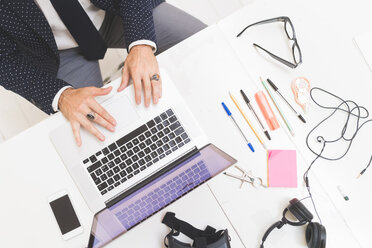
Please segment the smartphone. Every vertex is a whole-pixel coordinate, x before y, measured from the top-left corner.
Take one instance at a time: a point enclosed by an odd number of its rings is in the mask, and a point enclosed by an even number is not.
[[[68,240],[82,233],[83,232],[83,228],[81,225],[77,215],[73,207],[72,203],[68,194],[66,191],[62,191],[55,194],[48,198],[48,201],[56,220],[64,240]]]

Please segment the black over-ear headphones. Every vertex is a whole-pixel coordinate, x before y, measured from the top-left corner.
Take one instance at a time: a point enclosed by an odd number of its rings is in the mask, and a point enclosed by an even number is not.
[[[264,243],[271,232],[276,228],[280,229],[286,224],[294,226],[300,226],[304,225],[308,223],[305,234],[306,238],[307,246],[310,248],[326,248],[326,230],[324,226],[316,222],[312,222],[313,216],[311,212],[296,198],[295,198],[290,201],[290,205],[283,211],[283,216],[281,220],[273,224],[265,233],[262,239],[262,242],[260,248],[264,248]],[[285,215],[288,211],[294,215],[297,218],[298,222],[293,222],[288,220]]]

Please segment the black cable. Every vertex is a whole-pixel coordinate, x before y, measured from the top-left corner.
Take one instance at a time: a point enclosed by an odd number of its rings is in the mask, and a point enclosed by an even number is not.
[[[316,125],[308,134],[306,140],[306,144],[308,148],[316,157],[305,172],[303,178],[315,211],[320,223],[322,223],[321,219],[316,208],[316,206],[312,196],[309,181],[308,174],[311,169],[315,163],[319,158],[329,161],[336,161],[341,159],[345,157],[349,151],[354,140],[361,129],[363,127],[368,123],[372,122],[372,119],[367,119],[369,117],[369,111],[364,107],[359,105],[355,102],[351,100],[344,100],[340,97],[330,92],[320,88],[315,87],[310,90],[310,96],[313,102],[319,107],[324,109],[333,110],[332,113]],[[340,131],[340,136],[335,139],[330,140],[326,140],[323,136],[317,136],[317,141],[323,144],[321,151],[319,153],[312,149],[309,143],[310,136],[323,124],[337,113],[341,111],[345,113],[347,118],[344,122]],[[335,157],[331,157],[323,155],[324,150],[328,144],[340,143],[341,142],[346,142],[347,146],[344,152],[340,155]],[[340,101],[339,105],[335,106],[325,106],[316,101],[313,93],[317,91],[324,93]],[[372,155],[369,163],[365,169],[363,169],[359,176],[363,175],[368,168],[372,162]],[[350,125],[350,120],[356,117],[355,126]],[[352,130],[350,137],[348,137],[347,131]],[[365,119],[366,119],[363,123],[360,122]],[[364,115],[361,113],[364,112]]]
[[[315,205],[315,203],[312,196],[310,185],[309,181],[308,174],[310,170],[314,164],[319,158],[323,152],[325,147],[325,142],[323,142],[323,146],[321,151],[317,156],[311,163],[307,170],[305,172],[303,176],[303,179],[305,183],[309,196],[310,200],[311,199],[313,207],[317,216],[319,220],[320,224],[322,224],[322,221]],[[320,138],[318,141],[319,142],[321,142]]]
[[[368,164],[360,173],[357,177],[358,178],[364,174],[371,164],[372,162],[372,155]]]
[[[309,198],[310,198],[310,196],[306,196],[308,197],[305,197],[298,201],[301,202]]]

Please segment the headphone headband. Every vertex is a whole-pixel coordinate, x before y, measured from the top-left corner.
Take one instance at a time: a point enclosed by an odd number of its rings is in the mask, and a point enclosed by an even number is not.
[[[307,229],[306,234],[306,238],[309,248],[325,248],[326,233],[325,228],[321,224],[312,222],[313,216],[309,210],[296,198],[295,198],[290,201],[290,205],[286,208],[285,208],[283,212],[283,216],[281,220],[274,223],[268,228],[263,236],[262,241],[260,248],[264,248],[264,243],[269,235],[275,228],[280,229],[286,224],[294,226],[301,226],[307,224],[305,223],[310,223]],[[294,222],[290,221],[286,218],[286,214],[289,210],[300,222]],[[312,235],[315,234],[315,236]]]
[[[271,232],[276,228],[280,229],[280,228],[286,224],[286,223],[281,220],[282,221],[279,221],[271,225],[267,230],[264,235],[262,239],[262,242],[260,248],[264,248],[264,243]]]

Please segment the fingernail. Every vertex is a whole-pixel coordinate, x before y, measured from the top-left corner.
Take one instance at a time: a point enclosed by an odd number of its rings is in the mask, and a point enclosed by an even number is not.
[[[156,105],[158,103],[158,99],[155,99],[154,102]]]
[[[104,136],[100,136],[100,140],[103,141],[105,140],[105,137]]]
[[[110,131],[114,132],[115,130],[115,128],[114,127],[110,127]]]
[[[115,126],[117,125],[117,122],[115,120],[111,123]]]

